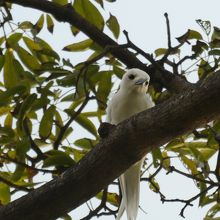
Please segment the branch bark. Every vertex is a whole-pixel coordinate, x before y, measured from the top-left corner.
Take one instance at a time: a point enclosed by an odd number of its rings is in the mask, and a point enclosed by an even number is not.
[[[208,122],[217,118],[220,116],[220,71],[218,71],[194,89],[189,89],[183,93],[171,98],[163,103],[141,113],[121,123],[113,129],[107,138],[105,138],[89,153],[76,165],[65,172],[59,177],[13,202],[0,208],[0,219],[9,220],[15,220],[36,219],[46,220],[55,219],[64,214],[72,210],[85,202],[90,198],[94,196],[116,178],[130,166],[141,158],[149,151],[166,143],[170,140],[178,136],[204,125]]]
[[[62,6],[53,2],[45,0],[3,0],[3,1],[12,3],[20,5],[26,7],[28,7],[40,10],[40,11],[52,14],[58,21],[63,22],[67,22],[72,25],[76,27],[83,32],[98,44],[104,48],[111,46],[115,47],[119,46],[117,43],[104,33],[95,26],[78,14],[71,5]],[[127,49],[118,48],[117,50],[113,50],[111,53],[122,62],[129,68],[133,68],[133,67],[141,69],[147,72],[151,77],[152,84],[158,82],[168,89],[174,92],[178,92],[184,90],[192,85],[184,79],[177,75],[175,75],[168,71],[164,69],[164,71],[156,71],[152,68],[148,67],[143,63],[131,52]]]

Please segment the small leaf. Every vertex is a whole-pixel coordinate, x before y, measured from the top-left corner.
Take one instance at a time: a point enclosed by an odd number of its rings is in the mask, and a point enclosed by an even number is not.
[[[217,27],[213,27],[214,29],[211,39],[212,41],[215,40],[220,40],[220,29]]]
[[[103,71],[99,73],[101,73],[101,77],[99,82],[96,96],[97,98],[98,105],[101,110],[103,110],[107,107],[106,106],[107,99],[111,90],[112,86],[111,77],[112,79],[112,72],[107,71]]]
[[[19,24],[19,28],[23,29],[21,30],[32,29],[34,25],[32,23],[28,21],[25,21]]]
[[[220,56],[220,50],[216,49],[212,49],[214,50],[210,50],[208,53],[209,55]]]
[[[46,138],[50,135],[53,123],[53,118],[55,113],[56,107],[53,105],[51,105],[44,113],[44,114],[41,120],[39,129],[39,133],[42,138]]]
[[[68,51],[73,51],[75,52],[84,51],[88,49],[89,49],[93,42],[91,39],[89,39],[76,43],[74,43],[64,47],[63,50]]]
[[[37,34],[42,30],[44,22],[44,15],[42,14],[34,26],[34,30],[35,29]]]
[[[14,61],[14,56],[12,50],[8,49],[5,54],[4,69],[4,84],[6,88],[11,88],[17,85],[19,81],[19,77],[15,69],[13,59]]]
[[[79,139],[74,142],[74,145],[83,149],[89,150],[94,147],[97,143],[97,142],[98,141],[87,138],[81,138],[83,139]]]
[[[197,55],[201,54],[203,51],[208,50],[208,46],[209,47],[205,42],[197,40],[196,44],[192,46],[192,51]]]
[[[167,50],[166,48],[159,48],[154,51],[154,52],[156,56],[156,57],[166,54]]]
[[[85,18],[91,23],[101,30],[103,30],[104,24],[104,20],[101,14],[97,8],[88,0],[75,0],[73,6],[74,8],[79,14]]]
[[[22,133],[23,129],[23,121],[25,117],[29,112],[30,111],[33,104],[37,97],[37,95],[36,94],[32,94],[28,96],[23,102],[21,106],[18,114],[17,127],[17,131],[20,136],[22,136],[23,132]]]
[[[191,40],[193,39],[197,40],[201,40],[203,39],[201,34],[198,32],[197,31],[188,29],[188,31],[183,35],[175,39],[177,39],[180,43],[184,43],[189,41],[187,40]]]
[[[48,158],[45,159],[43,163],[43,167],[56,166],[62,166],[69,167],[73,165],[75,165],[75,161],[66,153],[62,151],[54,150],[50,150],[52,151],[47,152]]]
[[[79,114],[75,119],[75,121],[88,131],[96,137],[97,136],[97,132],[96,128],[92,122],[93,121],[91,121],[86,117],[81,114]]]
[[[156,182],[155,178],[151,178],[151,182],[149,182],[149,186],[152,191],[158,193],[160,189],[160,187],[158,183]]]
[[[3,205],[5,205],[9,203],[11,199],[10,193],[10,189],[9,186],[4,183],[0,182],[0,203]]]
[[[52,0],[53,2],[61,5],[65,5],[68,4],[68,0]]]
[[[118,207],[120,203],[120,198],[118,194],[109,192],[107,194],[107,200],[106,198],[107,202],[108,202],[112,205]],[[103,194],[103,192],[99,192],[96,196],[96,198],[99,198],[97,199],[102,200]]]
[[[54,27],[54,23],[50,15],[48,14],[46,15],[47,23],[47,28],[50,33],[53,33]]]
[[[21,94],[25,92],[26,91],[26,87],[21,85],[17,86],[11,88],[4,92],[1,92],[0,95],[0,106],[4,106],[8,104],[11,100],[14,95],[17,94]]]
[[[112,32],[115,38],[118,39],[120,32],[120,28],[117,18],[111,14],[110,15],[110,16],[106,23],[107,23],[107,25]]]
[[[7,41],[7,42],[10,46],[10,47],[14,48],[22,37],[22,33],[15,33],[11,35],[10,36],[6,41]]]
[[[23,48],[22,47],[18,47],[16,50],[17,53],[19,57],[26,67],[32,71],[35,72],[40,70],[41,66],[36,57],[31,55],[30,53]]]

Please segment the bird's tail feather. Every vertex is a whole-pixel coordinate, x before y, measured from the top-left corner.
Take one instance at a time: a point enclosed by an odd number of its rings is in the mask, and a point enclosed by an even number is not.
[[[124,199],[122,198],[120,206],[116,220],[120,220],[120,219],[122,216],[125,210],[125,208]]]
[[[143,160],[141,160],[132,166],[123,174],[119,177],[122,194],[122,198],[123,198],[121,203],[117,220],[119,220],[125,209],[126,211],[128,220],[136,220],[139,205],[139,201],[140,181],[140,173]]]

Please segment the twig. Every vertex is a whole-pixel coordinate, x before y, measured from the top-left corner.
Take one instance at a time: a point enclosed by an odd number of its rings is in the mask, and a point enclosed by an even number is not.
[[[97,215],[100,210],[105,206],[107,198],[107,194],[108,192],[106,187],[103,191],[102,199],[100,205],[95,209],[94,210],[90,210],[90,213],[88,215],[81,219],[82,220],[88,220]]]
[[[168,16],[168,13],[165,13],[164,15],[166,19],[167,31],[168,46],[168,48],[172,49],[170,48],[172,48],[171,41],[170,25],[170,24]]]
[[[189,206],[193,206],[193,204],[190,204],[202,195],[209,191],[210,190],[215,186],[213,185],[211,185],[199,193],[195,196],[187,200],[175,199],[164,199],[163,202],[178,202],[185,203],[184,207],[181,209],[180,216],[184,218],[185,218],[184,213],[185,209]]]
[[[54,170],[41,169],[31,166],[30,166],[25,163],[19,161],[10,157],[5,155],[5,156],[0,155],[0,159],[1,158],[5,160],[7,160],[14,163],[22,166],[28,169],[34,170],[39,172],[48,173],[56,173],[56,171]]]
[[[220,183],[216,183],[216,182],[203,179],[200,178],[194,175],[189,174],[176,169],[175,167],[171,166],[170,165],[170,170],[166,173],[168,174],[172,172],[175,172],[182,175],[194,180],[208,184],[214,186],[220,186]]]
[[[40,160],[43,159],[47,158],[45,157],[47,156],[43,154],[43,153],[37,145],[32,138],[29,130],[27,118],[25,118],[23,122],[23,124],[24,130],[30,142],[31,146],[31,147],[35,152],[37,154],[37,158],[35,158]]]
[[[61,128],[57,138],[53,145],[54,150],[55,149],[58,149],[59,145],[60,145],[64,135],[66,131],[70,125],[75,119],[82,111],[87,104],[89,100],[93,99],[95,97],[91,97],[87,96],[82,104],[77,111],[73,114],[72,115],[65,125]]]
[[[11,187],[15,188],[22,191],[29,192],[33,190],[34,189],[29,189],[23,186],[20,186],[6,179],[1,176],[0,177],[0,181],[6,184]]]

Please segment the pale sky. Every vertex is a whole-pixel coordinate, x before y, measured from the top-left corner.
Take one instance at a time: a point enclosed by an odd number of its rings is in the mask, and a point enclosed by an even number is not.
[[[189,29],[201,30],[195,19],[210,20],[212,25],[220,27],[220,21],[219,8],[220,4],[218,0],[207,1],[191,0],[180,1],[172,0],[156,0],[152,1],[140,0],[118,0],[114,3],[105,2],[106,15],[108,16],[108,10],[117,17],[121,26],[121,30],[127,30],[132,41],[147,52],[151,52],[160,47],[167,47],[167,42],[166,27],[164,13],[167,12],[169,16],[171,28],[171,34],[175,46],[175,38],[183,34]],[[158,195],[149,190],[147,183],[143,183],[141,189],[141,207],[148,213],[146,214],[139,210],[138,220],[160,220],[164,219],[175,220],[181,220],[179,213],[184,204],[176,203],[168,203],[162,204]],[[71,59],[72,63],[76,63],[83,59],[87,53],[81,54],[76,54],[60,51],[65,46],[85,38],[83,34],[75,38],[71,35],[67,24],[60,23],[56,27],[53,35],[44,30],[40,36],[45,39],[64,56]],[[193,196],[197,193],[195,185],[192,181],[187,181],[179,175],[172,175],[166,176],[164,172],[157,179],[161,186],[162,191],[167,195],[167,198],[189,198]],[[188,207],[185,212],[186,220],[201,220],[205,215],[207,208],[202,209],[198,207],[198,201],[196,201],[193,207]],[[38,13],[34,14],[33,10],[16,7],[19,10],[13,13],[15,21],[20,20],[29,19],[36,22],[40,14]],[[85,216],[88,210],[85,205],[70,213],[74,220],[77,220],[81,217]],[[122,33],[119,42],[124,43],[126,42]],[[113,217],[102,217],[99,219],[108,220],[114,219]],[[122,220],[126,220],[125,215]],[[177,166],[180,166],[177,161]],[[82,130],[82,136],[84,135]]]

